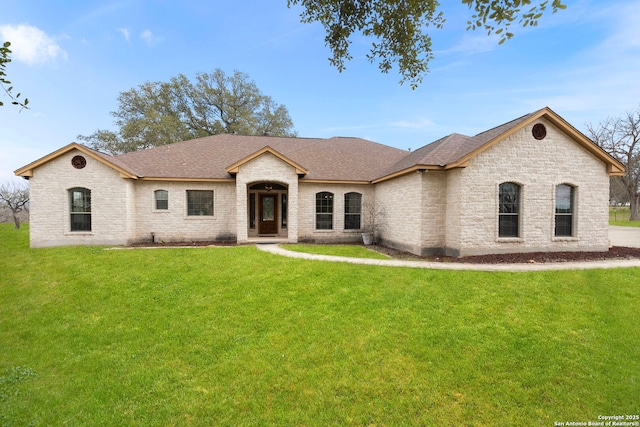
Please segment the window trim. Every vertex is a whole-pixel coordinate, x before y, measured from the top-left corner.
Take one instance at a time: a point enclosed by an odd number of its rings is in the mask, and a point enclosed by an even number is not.
[[[287,228],[288,220],[288,194],[287,192],[283,192],[280,197],[281,207],[280,213],[281,215],[281,226],[282,230]]]
[[[344,193],[344,230],[357,231],[362,229],[362,194],[354,191],[352,192]],[[348,199],[351,196],[357,196],[357,212],[350,212],[350,208],[351,206]],[[352,223],[348,219],[349,217],[353,218],[357,218],[357,227],[347,226]]]
[[[331,231],[335,228],[333,227],[334,207],[334,193],[327,191],[323,191],[315,193],[316,204],[315,202],[315,231]],[[323,207],[322,201],[323,199],[329,201],[330,199],[330,203],[326,203]],[[328,227],[320,227],[320,223],[324,223],[328,224]],[[321,216],[326,216],[328,219],[320,220]],[[328,209],[323,213],[322,208]]]
[[[169,209],[169,194],[168,190],[160,189],[158,189],[154,191],[154,210],[157,211],[168,211]],[[166,203],[166,207],[159,207],[157,203],[161,201],[165,201]],[[158,196],[163,191],[166,195],[166,199],[159,199]]]
[[[576,186],[566,183],[562,183],[554,186],[554,210],[553,233],[553,237],[557,239],[570,239],[576,237],[576,229],[575,225],[576,217]],[[569,201],[569,212],[558,212],[558,190],[561,188],[570,188]],[[569,229],[569,234],[558,234],[558,217],[570,218]]]
[[[498,184],[497,211],[497,233],[498,239],[508,241],[518,240],[522,238],[522,209],[523,205],[522,201],[523,185],[514,181],[505,181]],[[513,185],[517,189],[516,212],[502,212],[502,211],[506,205],[503,203],[502,188],[508,184]],[[515,228],[516,230],[515,235],[511,233],[507,234],[507,230],[503,230],[503,226],[505,229],[508,224],[502,225],[502,218],[511,218],[515,217]],[[513,227],[514,223],[508,226]],[[515,204],[511,203],[512,207]]]
[[[93,231],[92,216],[92,198],[90,189],[83,187],[76,187],[68,189],[69,205],[69,231],[72,233],[90,233]],[[81,192],[82,194],[82,202],[83,206],[77,206],[80,208],[84,208],[84,211],[74,211],[75,208],[74,203],[74,193]],[[74,221],[75,216],[84,216],[83,221]],[[80,229],[77,224],[84,224],[84,228]]]
[[[209,219],[214,218],[215,214],[215,195],[214,190],[206,189],[205,190],[199,189],[192,189],[190,190],[185,190],[186,204],[186,211],[185,213],[188,218],[203,218]],[[211,194],[211,200],[210,213],[201,213],[197,214],[192,212],[199,207],[195,206],[190,206],[190,195],[195,195],[195,193],[204,194],[202,193],[207,193]],[[204,212],[201,208],[199,212]]]

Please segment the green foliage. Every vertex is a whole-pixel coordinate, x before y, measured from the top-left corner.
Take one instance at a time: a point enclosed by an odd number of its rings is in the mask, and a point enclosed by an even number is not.
[[[637,413],[640,390],[640,326],[637,315],[639,269],[514,273],[415,270],[288,259],[264,253],[250,246],[216,248],[112,250],[88,247],[28,249],[28,225],[19,230],[0,224],[0,344],[0,376],[24,379],[11,384],[19,393],[9,393],[0,403],[1,425],[107,425],[130,426],[203,425],[552,425],[554,421],[596,419],[599,414]],[[16,366],[28,367],[27,375],[10,374]]]
[[[88,136],[78,136],[79,140],[85,141],[93,148],[114,154],[118,154],[210,135],[225,133],[249,135],[295,136],[292,121],[285,106],[277,104],[268,96],[262,94],[255,83],[246,74],[236,71],[229,77],[219,68],[212,73],[197,73],[195,84],[181,74],[167,82],[146,82],[138,87],[122,93],[118,97],[119,109],[112,113],[119,131],[99,130]]]
[[[301,5],[304,9],[301,15],[302,22],[319,22],[324,26],[326,33],[325,41],[332,53],[329,62],[340,71],[345,70],[345,62],[352,59],[350,49],[354,33],[359,33],[374,40],[367,57],[371,62],[378,61],[379,69],[385,73],[389,72],[395,62],[402,77],[401,83],[409,82],[412,88],[416,88],[421,82],[428,69],[429,62],[433,57],[431,38],[427,31],[433,28],[442,28],[445,22],[445,18],[438,2],[434,0],[423,1],[369,0],[288,0],[288,5]],[[484,28],[489,34],[493,32],[502,36],[500,43],[513,36],[508,30],[513,21],[518,21],[523,27],[535,26],[548,6],[547,0],[525,10],[532,2],[528,0],[461,0],[476,12],[468,23],[470,29]],[[554,12],[565,7],[560,0],[553,0],[551,5]]]
[[[18,106],[22,108],[29,108],[27,107],[29,100],[25,98],[24,101],[20,101],[21,93],[18,93],[14,96],[12,92],[13,88],[10,81],[7,78],[6,69],[6,65],[11,62],[9,54],[11,53],[10,47],[11,43],[6,40],[0,48],[0,85],[5,92],[12,100],[11,104]],[[0,100],[0,107],[5,104]],[[5,85],[9,85],[9,87],[5,87]]]

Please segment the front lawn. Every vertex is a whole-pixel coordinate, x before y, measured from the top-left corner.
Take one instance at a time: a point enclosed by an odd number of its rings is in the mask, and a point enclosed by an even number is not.
[[[618,206],[614,207],[610,206],[609,209],[609,225],[624,226],[640,227],[640,221],[630,221],[630,208],[627,206]]]
[[[72,426],[353,425],[519,425],[552,426],[555,422],[596,421],[599,415],[637,414],[640,410],[640,323],[638,319],[640,269],[515,273],[458,272],[378,267],[291,259],[262,252],[251,246],[207,248],[113,250],[91,247],[29,249],[27,226],[17,232],[0,224],[0,426]]]

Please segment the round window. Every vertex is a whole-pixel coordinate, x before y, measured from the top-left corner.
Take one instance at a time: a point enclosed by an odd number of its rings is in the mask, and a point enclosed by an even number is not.
[[[538,123],[533,126],[532,133],[533,137],[537,140],[541,140],[545,138],[547,133],[546,129],[544,125],[540,123]]]
[[[82,156],[77,155],[72,158],[71,162],[74,168],[79,169],[83,169],[86,165],[86,159]]]

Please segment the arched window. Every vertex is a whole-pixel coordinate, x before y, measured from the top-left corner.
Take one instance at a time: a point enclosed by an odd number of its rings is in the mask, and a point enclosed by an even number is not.
[[[520,202],[521,185],[511,182],[506,182],[499,185],[499,237],[519,237],[520,209]]]
[[[168,208],[168,191],[166,190],[157,190],[154,192],[155,196],[155,209],[158,210],[167,210]]]
[[[70,231],[92,231],[91,220],[91,190],[84,188],[74,188],[69,190],[70,210]]]
[[[574,199],[575,194],[574,187],[566,184],[561,184],[556,186],[555,203],[555,236],[573,236]]]
[[[333,193],[327,192],[320,192],[316,194],[316,230],[333,230]]]
[[[344,223],[344,229],[357,230],[361,228],[361,212],[362,208],[361,206],[362,194],[354,192],[350,192],[345,194],[344,199],[344,210],[345,214]]]

